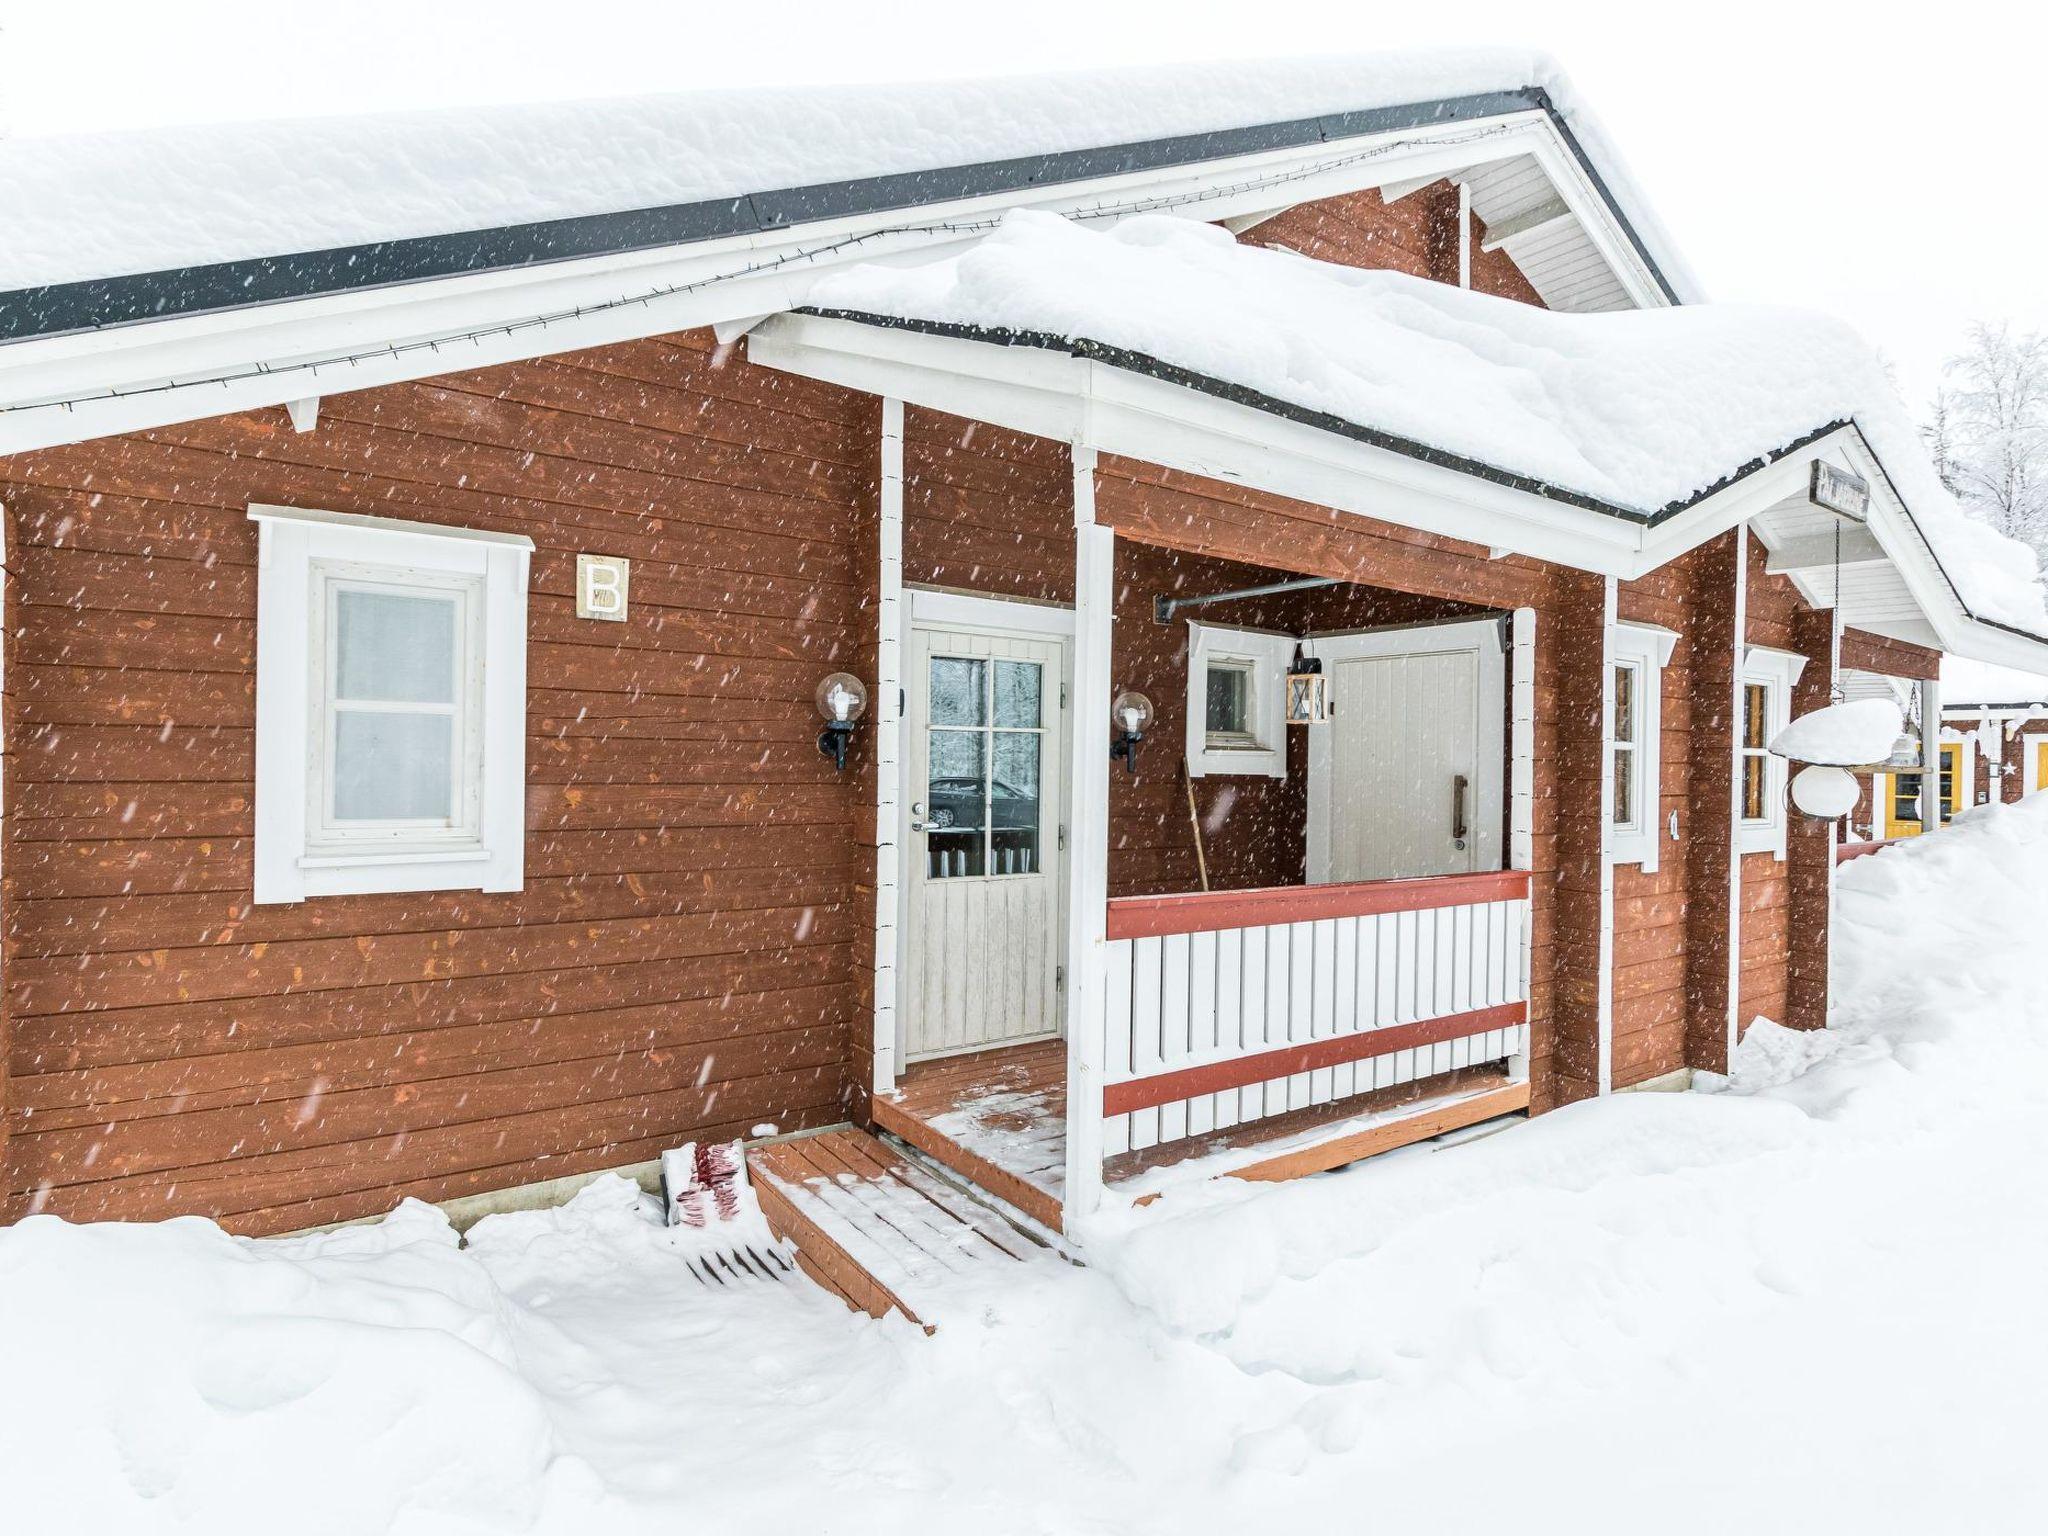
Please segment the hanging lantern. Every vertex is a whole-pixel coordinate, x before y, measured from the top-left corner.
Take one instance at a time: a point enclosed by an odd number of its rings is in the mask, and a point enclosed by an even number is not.
[[[1294,659],[1286,678],[1285,699],[1285,718],[1288,725],[1313,725],[1326,723],[1328,716],[1327,680],[1319,657],[1305,656],[1302,644],[1297,642]]]

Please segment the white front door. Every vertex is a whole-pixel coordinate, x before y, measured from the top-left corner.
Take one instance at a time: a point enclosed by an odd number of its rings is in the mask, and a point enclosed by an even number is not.
[[[1313,882],[1357,881],[1428,876],[1500,868],[1504,728],[1502,631],[1496,620],[1319,638],[1312,643],[1329,676],[1330,721],[1310,729],[1309,879]]]
[[[899,1003],[906,1060],[1058,1035],[1061,1022],[1064,777],[1063,725],[1065,641],[1057,636],[918,626],[913,628],[907,670],[908,835],[905,840],[905,962]]]

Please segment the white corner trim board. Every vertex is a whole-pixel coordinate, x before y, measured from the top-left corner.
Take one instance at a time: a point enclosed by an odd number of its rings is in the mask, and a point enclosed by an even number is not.
[[[374,517],[258,504],[248,512],[259,528],[256,719],[254,900],[284,904],[324,895],[459,889],[514,891],[522,886],[525,809],[526,605],[531,541],[521,536]]]

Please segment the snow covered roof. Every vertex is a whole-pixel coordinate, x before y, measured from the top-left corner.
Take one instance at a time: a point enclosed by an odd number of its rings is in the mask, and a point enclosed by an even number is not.
[[[1668,297],[1694,298],[1695,284],[1596,122],[1551,60],[1525,51],[1469,49],[1305,60],[1182,65],[984,81],[794,90],[703,91],[641,98],[0,141],[0,206],[9,210],[0,251],[0,293],[94,283],[62,304],[57,295],[16,296],[6,337],[290,296],[777,229],[879,208],[901,208],[1532,109],[1549,114]],[[104,280],[179,272],[139,294]],[[190,269],[249,263],[196,288]]]
[[[1942,660],[1941,677],[1941,704],[1944,712],[1961,708],[2021,706],[2035,708],[2048,708],[2048,676],[1946,654]]]
[[[970,248],[918,267],[867,263],[827,273],[810,290],[811,309],[1089,354],[1300,418],[1600,511],[1654,525],[1753,468],[1849,422],[1860,430],[1972,615],[2048,637],[2033,552],[1965,516],[1939,481],[1872,351],[1848,326],[1792,309],[1704,306],[1570,316],[1384,270],[1361,270],[1240,243],[1225,230],[1167,217],[1134,217],[1107,229],[1022,210]]]

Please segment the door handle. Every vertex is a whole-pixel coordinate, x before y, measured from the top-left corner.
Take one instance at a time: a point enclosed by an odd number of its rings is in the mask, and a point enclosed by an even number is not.
[[[1457,773],[1453,776],[1452,799],[1452,837],[1460,842],[1467,837],[1467,812],[1466,808],[1469,780],[1467,775]]]

